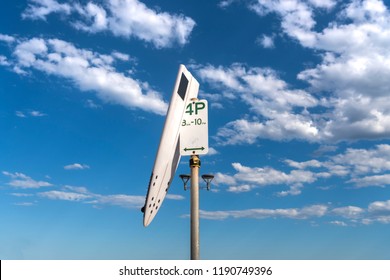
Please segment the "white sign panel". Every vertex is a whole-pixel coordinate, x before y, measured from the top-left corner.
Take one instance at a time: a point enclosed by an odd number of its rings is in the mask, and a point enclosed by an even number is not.
[[[208,144],[208,105],[207,100],[196,100],[188,103],[185,109],[181,125],[180,136],[180,155],[198,155],[207,154],[209,149]]]

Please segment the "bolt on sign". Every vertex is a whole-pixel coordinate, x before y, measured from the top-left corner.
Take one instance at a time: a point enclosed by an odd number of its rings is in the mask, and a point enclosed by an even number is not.
[[[207,100],[198,100],[194,101],[190,101],[186,106],[184,114],[182,120],[180,131],[180,155],[198,155],[207,154],[209,149],[208,144],[208,105]]]

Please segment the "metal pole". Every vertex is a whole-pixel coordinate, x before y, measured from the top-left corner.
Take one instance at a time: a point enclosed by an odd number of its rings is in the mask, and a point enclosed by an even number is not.
[[[190,160],[191,176],[191,260],[200,260],[199,253],[199,249],[200,245],[199,240],[199,176],[200,160],[198,155],[192,155]]]

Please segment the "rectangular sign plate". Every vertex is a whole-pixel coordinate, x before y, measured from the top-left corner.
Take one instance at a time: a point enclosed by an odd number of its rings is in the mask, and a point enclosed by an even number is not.
[[[208,105],[207,100],[197,100],[195,101],[190,101],[186,106],[181,125],[180,136],[180,155],[198,155],[207,154],[209,149],[208,144]]]

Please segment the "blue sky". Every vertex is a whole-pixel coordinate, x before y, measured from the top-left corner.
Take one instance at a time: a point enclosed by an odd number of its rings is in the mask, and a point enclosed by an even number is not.
[[[177,175],[167,198],[152,224],[145,229],[142,224],[142,207],[164,120],[179,64],[185,64],[200,83],[199,97],[209,101],[210,154],[202,157],[201,173],[215,173],[212,191],[201,191],[201,258],[206,259],[389,259],[390,209],[390,109],[389,93],[390,55],[390,3],[378,0],[290,0],[160,1],[116,0],[67,1],[61,0],[2,0],[0,6],[0,259],[189,259],[189,192],[185,192]],[[188,158],[183,157],[176,174],[188,173]]]

